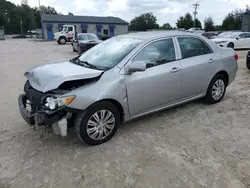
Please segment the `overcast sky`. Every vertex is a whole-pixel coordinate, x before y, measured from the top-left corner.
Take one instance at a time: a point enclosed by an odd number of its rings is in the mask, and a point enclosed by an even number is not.
[[[58,11],[64,14],[71,12],[75,15],[105,16],[116,16],[121,18],[128,22],[135,16],[148,12],[153,12],[153,14],[157,16],[158,23],[161,25],[168,22],[173,26],[175,26],[176,21],[179,17],[187,12],[193,13],[193,9],[192,4],[197,2],[197,0],[45,0],[40,0],[41,4],[42,5],[55,7],[54,8]],[[198,11],[198,17],[203,24],[203,22],[205,17],[211,15],[214,20],[216,24],[220,24],[223,19],[227,14],[229,12],[237,8],[245,8],[247,4],[250,4],[249,0],[198,0],[200,4]],[[38,6],[38,0],[28,0],[29,6]],[[20,5],[21,0],[10,0],[10,1]]]

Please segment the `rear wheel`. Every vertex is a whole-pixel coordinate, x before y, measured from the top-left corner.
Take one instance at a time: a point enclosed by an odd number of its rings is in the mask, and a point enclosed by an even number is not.
[[[208,89],[207,88],[207,93],[204,99],[205,99],[206,102],[210,104],[213,104],[221,101],[224,96],[224,95],[226,91],[226,80],[224,76],[220,74],[216,74],[210,83]]]
[[[111,139],[115,134],[117,130],[120,123],[120,114],[117,108],[111,103],[107,101],[102,101],[104,102],[99,102],[94,104],[87,109],[82,113],[77,115],[75,122],[75,129],[76,133],[80,139],[82,141],[89,145],[98,145],[103,143]]]
[[[250,70],[250,50],[247,54],[246,61],[246,65],[249,70]]]
[[[227,46],[228,47],[234,49],[234,45],[231,41]]]

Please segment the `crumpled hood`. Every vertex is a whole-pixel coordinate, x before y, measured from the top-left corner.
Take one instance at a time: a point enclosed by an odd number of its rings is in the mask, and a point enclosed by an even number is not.
[[[99,76],[104,71],[92,69],[78,65],[75,64],[68,61],[62,61],[60,62],[56,62],[42,65],[29,69],[25,74],[29,81],[31,86],[35,89],[42,92],[46,92],[57,88],[63,83],[67,81],[77,80],[84,79],[93,78]]]

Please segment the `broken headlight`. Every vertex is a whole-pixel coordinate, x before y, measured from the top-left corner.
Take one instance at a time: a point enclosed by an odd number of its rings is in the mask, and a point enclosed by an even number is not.
[[[47,97],[45,100],[45,106],[51,110],[55,110],[56,108],[70,104],[75,98],[74,94],[73,96],[57,97],[59,98],[53,97]]]

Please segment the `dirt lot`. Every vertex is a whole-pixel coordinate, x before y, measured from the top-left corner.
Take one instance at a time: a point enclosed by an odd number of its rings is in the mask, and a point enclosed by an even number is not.
[[[210,188],[224,188],[228,187],[237,188],[250,188],[250,118],[249,114],[250,108],[250,73],[245,67],[245,61],[246,51],[238,51],[240,56],[238,74],[236,80],[228,89],[224,99],[221,103],[214,105],[207,105],[200,101],[193,102],[176,108],[167,110],[129,123],[121,126],[115,137],[110,141],[100,146],[90,147],[82,144],[72,132],[65,138],[44,131],[44,128],[40,128],[35,131],[24,122],[19,113],[17,103],[17,96],[22,90],[25,79],[22,75],[26,69],[52,60],[65,59],[75,56],[70,45],[60,46],[53,42],[37,42],[19,39],[21,40],[12,40],[0,41],[0,86],[1,90],[0,97],[2,101],[0,111],[0,187],[31,188],[45,187],[60,188],[88,187],[113,188],[131,187],[142,188],[148,187],[157,188],[170,188],[174,187],[189,188],[205,187]]]

